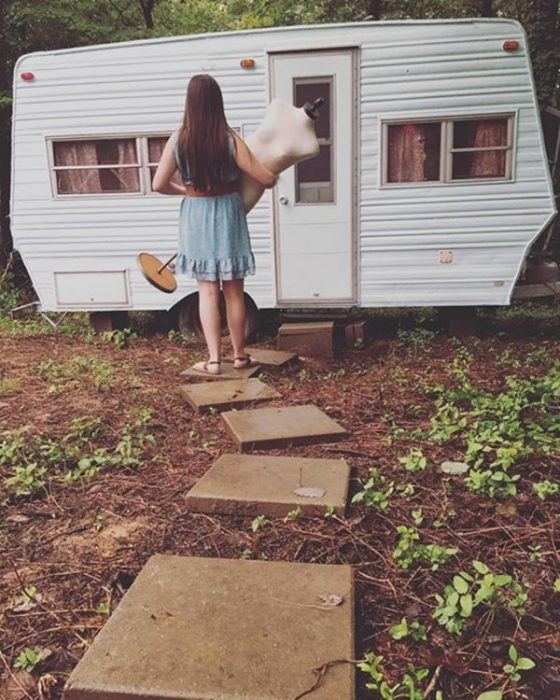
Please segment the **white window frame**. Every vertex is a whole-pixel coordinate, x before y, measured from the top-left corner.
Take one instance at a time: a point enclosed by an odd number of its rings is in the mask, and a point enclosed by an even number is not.
[[[381,154],[379,170],[379,189],[387,189],[409,187],[423,187],[456,186],[489,183],[515,182],[516,141],[518,110],[464,114],[453,114],[422,116],[407,115],[406,117],[387,117],[379,120],[379,135],[381,146]],[[417,124],[439,122],[441,126],[440,135],[440,168],[438,180],[422,181],[392,182],[387,181],[388,155],[388,127],[392,125],[411,123]],[[476,148],[452,148],[453,122],[500,118],[507,119],[507,145],[500,147]],[[506,150],[505,175],[500,177],[452,178],[452,154],[458,152],[482,151],[481,150]]]

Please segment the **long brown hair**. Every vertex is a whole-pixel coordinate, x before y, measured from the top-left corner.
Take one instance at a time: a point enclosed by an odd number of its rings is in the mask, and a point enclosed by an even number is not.
[[[178,154],[183,166],[187,158],[191,180],[196,190],[208,191],[225,184],[228,159],[228,133],[233,133],[225,118],[222,93],[219,85],[213,77],[207,74],[196,74],[190,80],[188,86],[183,120],[178,139]]]

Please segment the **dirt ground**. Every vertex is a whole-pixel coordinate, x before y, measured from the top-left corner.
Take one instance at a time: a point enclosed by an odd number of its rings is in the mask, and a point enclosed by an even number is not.
[[[347,349],[338,359],[327,363],[307,358],[288,368],[265,369],[263,379],[283,396],[269,405],[314,403],[351,432],[342,442],[266,451],[271,454],[346,458],[352,467],[351,496],[362,489],[373,466],[394,488],[387,510],[361,503],[349,506],[345,519],[274,519],[253,531],[251,518],[194,514],[185,509],[185,495],[222,453],[236,450],[217,415],[195,415],[177,393],[182,370],[205,355],[201,341],[182,342],[178,337],[138,335],[124,349],[98,336],[65,334],[0,337],[0,438],[5,447],[19,427],[29,425],[28,435],[42,435],[63,442],[76,418],[101,419],[99,435],[88,446],[113,450],[134,409],[152,409],[143,431],[155,439],[142,444],[140,465],[125,462],[103,467],[98,474],[65,483],[54,474],[45,474],[45,485],[28,495],[15,496],[4,484],[0,514],[0,698],[59,698],[66,678],[148,558],[154,553],[343,564],[354,566],[357,595],[356,660],[371,652],[384,657],[381,667],[388,683],[400,683],[410,664],[430,670],[417,697],[435,698],[438,689],[446,700],[475,698],[484,691],[505,687],[504,698],[560,699],[560,594],[552,591],[560,574],[558,496],[542,501],[532,492],[532,482],[558,479],[558,454],[522,456],[513,469],[520,476],[515,497],[493,498],[467,490],[462,477],[442,473],[441,462],[464,459],[465,446],[460,433],[442,445],[409,434],[416,428],[427,428],[435,411],[430,386],[454,384],[449,369],[456,358],[472,355],[467,375],[476,386],[500,394],[507,376],[542,376],[560,357],[558,318],[486,318],[479,338],[452,339],[437,331],[415,334],[413,322],[373,324],[374,338],[364,349]],[[434,619],[435,597],[459,571],[472,571],[472,560],[482,560],[494,573],[509,574],[528,588],[528,599],[522,616],[497,607],[475,609],[459,637],[448,632]],[[458,550],[436,570],[421,562],[403,570],[393,558],[399,524],[414,527],[420,508],[423,520],[417,529],[423,541]],[[537,664],[512,682],[504,671],[510,645]],[[394,639],[389,630],[404,617],[424,625],[427,639]],[[430,464],[423,470],[408,472],[398,458],[413,448],[420,448]],[[24,649],[49,650],[30,673],[13,667]],[[357,669],[358,698],[380,697],[364,685],[372,679]],[[0,465],[2,482],[14,474],[7,457]],[[263,347],[275,347],[270,334],[256,343]],[[527,365],[526,358],[538,349],[540,360]]]

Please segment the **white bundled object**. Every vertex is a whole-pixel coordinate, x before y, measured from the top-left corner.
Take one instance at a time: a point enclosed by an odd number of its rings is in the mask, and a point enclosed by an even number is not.
[[[307,114],[315,107],[311,104],[299,108],[287,102],[277,99],[273,99],[266,110],[263,121],[256,131],[247,138],[246,142],[253,155],[269,170],[277,175],[296,163],[316,156],[319,152],[319,145],[315,131],[314,119]],[[246,173],[242,173],[241,191],[246,213],[254,207],[264,192],[264,188]]]

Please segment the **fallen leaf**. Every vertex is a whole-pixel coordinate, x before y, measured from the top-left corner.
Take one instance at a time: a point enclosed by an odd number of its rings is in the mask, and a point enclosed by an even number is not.
[[[513,516],[517,514],[517,509],[515,505],[510,503],[501,503],[496,506],[496,511],[499,515],[506,516]]]
[[[40,696],[40,700],[53,700],[54,696],[54,692],[56,688],[57,684],[57,680],[52,674],[47,674],[40,677],[37,688]]]
[[[344,602],[344,598],[335,594],[331,594],[327,596],[320,596],[320,598],[323,602],[326,605],[334,607],[340,605]]]
[[[451,475],[458,475],[466,473],[470,469],[469,465],[464,462],[446,461],[441,464],[441,468],[444,473]]]
[[[326,492],[325,490],[319,487],[301,487],[293,491],[296,495],[309,498],[320,498],[324,496]]]
[[[19,523],[23,523],[28,522],[31,518],[28,516],[21,514],[16,514],[6,517],[6,521],[11,522]]]
[[[0,697],[3,700],[22,700],[26,698],[26,692],[30,694],[34,691],[36,687],[35,680],[32,675],[25,671],[21,670],[13,673],[13,679],[11,677],[4,681],[0,681]]]

